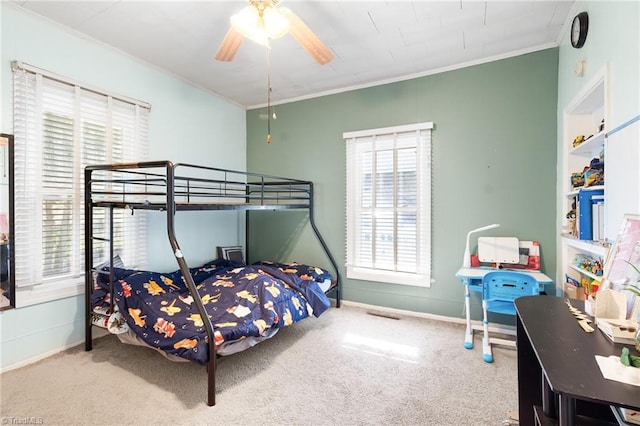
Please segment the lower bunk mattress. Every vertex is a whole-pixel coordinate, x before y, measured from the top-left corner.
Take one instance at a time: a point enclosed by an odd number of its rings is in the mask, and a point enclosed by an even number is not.
[[[225,353],[224,348],[231,345],[245,348],[272,336],[278,329],[292,324],[312,315],[317,317],[330,307],[330,302],[321,287],[321,283],[331,279],[327,270],[296,263],[259,262],[253,265],[243,265],[232,261],[216,259],[190,271],[214,330],[216,348],[221,350],[222,355],[237,352],[237,349]],[[135,341],[158,349],[172,358],[177,357],[204,364],[208,361],[206,333],[203,321],[187,288],[180,270],[169,273],[163,273],[117,268],[113,269],[113,293],[115,312],[110,312],[109,273],[107,268],[102,268],[95,281],[96,286],[92,296],[93,324],[109,327],[111,332],[128,334],[122,341]]]

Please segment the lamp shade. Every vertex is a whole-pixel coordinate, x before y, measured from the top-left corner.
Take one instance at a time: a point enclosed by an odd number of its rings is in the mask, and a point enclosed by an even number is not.
[[[231,26],[245,37],[258,43],[264,45],[268,44],[268,40],[279,38],[287,34],[290,29],[290,21],[275,8],[271,6],[267,6],[261,11],[257,8],[253,6],[247,6],[241,11],[231,17]]]

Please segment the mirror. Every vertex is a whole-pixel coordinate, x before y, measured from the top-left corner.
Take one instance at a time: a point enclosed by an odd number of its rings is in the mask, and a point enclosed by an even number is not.
[[[0,134],[0,310],[9,309],[15,307],[15,278],[14,280],[15,269],[13,251],[13,245],[14,231],[13,227],[14,205],[14,183],[13,179],[14,165],[14,158],[13,154],[14,144],[14,139],[13,135],[5,134]]]

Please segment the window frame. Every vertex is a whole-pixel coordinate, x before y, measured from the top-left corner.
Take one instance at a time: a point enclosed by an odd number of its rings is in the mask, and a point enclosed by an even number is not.
[[[85,277],[84,258],[84,166],[88,164],[113,162],[116,151],[123,161],[145,161],[147,153],[150,104],[107,92],[22,62],[12,61],[14,99],[13,110],[13,125],[16,141],[16,206],[20,206],[20,198],[23,198],[22,213],[27,205],[32,207],[27,219],[16,216],[12,220],[21,225],[16,231],[16,266],[21,263],[21,268],[33,268],[33,272],[16,273],[16,306],[22,307],[83,294]],[[71,210],[65,214],[71,217],[72,237],[62,237],[67,243],[69,269],[49,269],[54,274],[49,276],[43,265],[47,258],[42,243],[45,226],[44,198],[54,200],[58,194],[46,188],[43,182],[54,182],[64,176],[53,170],[47,177],[43,163],[46,149],[59,139],[47,135],[49,119],[71,118],[70,127],[61,130],[68,132],[74,154],[62,157],[53,156],[50,165],[62,160],[68,163],[61,165],[63,174],[69,175],[64,168],[71,167],[72,184],[66,195],[71,201]],[[132,225],[127,223],[129,219],[116,219],[119,233],[133,236],[124,245],[124,252],[141,251],[130,266],[142,267],[146,262],[146,214],[136,212],[135,224],[140,224],[139,236],[130,232]],[[47,108],[46,96],[63,105],[61,110]],[[56,87],[64,88],[63,97],[55,97]],[[33,183],[34,174],[30,167],[40,167],[41,172],[36,174]],[[26,253],[30,251],[29,265],[25,266]],[[123,211],[121,217],[131,216]],[[54,227],[58,221],[50,222]]]
[[[347,199],[346,212],[346,278],[430,288],[431,282],[431,177],[432,167],[431,154],[433,121],[413,124],[349,132],[343,134],[346,144],[346,163],[347,167],[346,192]],[[366,208],[362,206],[363,192],[361,182],[363,175],[360,165],[364,153],[375,153],[382,150],[377,144],[379,139],[383,139],[382,144],[389,144],[389,139],[393,139],[393,190],[394,206],[387,211],[393,211],[393,239],[398,240],[398,229],[397,214],[404,209],[397,204],[398,188],[397,151],[412,146],[405,143],[401,147],[398,142],[400,136],[405,136],[415,134],[414,144],[416,151],[416,226],[418,230],[415,245],[416,271],[412,272],[398,271],[398,241],[394,241],[394,255],[393,270],[381,268],[374,264],[376,256],[374,247],[371,251],[371,265],[359,263],[359,252],[362,246],[358,236],[362,226],[359,218]],[[372,218],[380,213],[380,209],[375,206],[376,201],[371,201]],[[375,166],[372,166],[371,188],[376,174]],[[371,144],[363,148],[363,144]]]

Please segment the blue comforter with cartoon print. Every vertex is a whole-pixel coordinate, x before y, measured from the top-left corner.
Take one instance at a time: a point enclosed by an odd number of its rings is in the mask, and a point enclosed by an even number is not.
[[[312,315],[317,317],[330,307],[330,302],[317,283],[329,275],[323,269],[297,264],[284,264],[272,263],[247,266],[225,260],[215,260],[190,271],[215,331],[215,343],[232,342],[251,336],[259,337],[269,333],[270,329],[285,327]],[[174,355],[203,364],[208,360],[206,333],[203,321],[185,284],[180,270],[165,274],[153,272],[114,268],[113,298],[131,330],[149,345]],[[97,279],[97,288],[92,295],[93,307],[103,303],[108,287],[108,275],[100,274]]]

